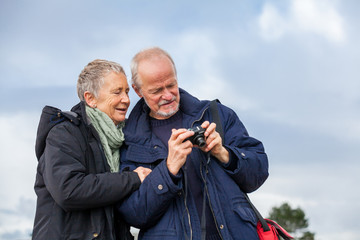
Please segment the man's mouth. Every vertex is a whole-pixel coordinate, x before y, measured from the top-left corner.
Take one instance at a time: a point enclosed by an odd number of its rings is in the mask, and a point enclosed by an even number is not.
[[[160,106],[166,106],[170,105],[175,101],[166,101],[166,103],[161,103]]]
[[[159,107],[163,106],[167,106],[172,104],[176,99],[175,96],[173,99],[169,100],[164,100],[159,103]]]

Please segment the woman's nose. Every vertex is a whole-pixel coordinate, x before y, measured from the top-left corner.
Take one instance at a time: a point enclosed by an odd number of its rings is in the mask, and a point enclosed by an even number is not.
[[[125,103],[129,104],[130,103],[130,99],[128,95],[126,94],[125,93],[121,100],[124,104]]]

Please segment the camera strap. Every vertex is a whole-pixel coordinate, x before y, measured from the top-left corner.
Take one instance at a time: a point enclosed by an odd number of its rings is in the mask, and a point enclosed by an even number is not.
[[[207,172],[207,164],[205,164],[205,169],[206,167],[205,174],[203,177],[204,184],[203,193],[203,203],[202,208],[201,225],[201,240],[206,240],[206,206],[207,188],[206,182]]]
[[[211,101],[210,106],[211,113],[213,118],[213,122],[216,123],[216,130],[220,135],[222,139],[223,145],[224,143],[224,134],[218,110],[217,103],[218,101],[220,104],[219,100],[216,99]],[[245,192],[244,195],[246,199],[255,213],[257,217],[261,223],[262,226],[265,232],[270,230],[266,222],[254,205],[253,205],[248,196]]]
[[[206,210],[207,186],[206,179],[207,175],[207,171],[208,165],[210,161],[210,154],[208,151],[207,156],[207,162],[205,165],[205,176],[203,176],[204,183],[203,198],[202,212],[201,221],[201,240],[206,240]],[[212,119],[216,124],[216,130],[220,135],[222,139],[222,140],[224,144],[224,140],[223,135],[224,135],[223,130],[218,111],[217,103],[221,101],[217,99],[210,101],[210,111],[213,119]],[[209,203],[210,205],[210,200]]]
[[[221,120],[219,114],[217,103],[219,103],[221,102],[217,99],[210,101],[210,110],[212,115],[213,121],[216,125],[216,130],[220,135],[222,139],[222,143],[224,144],[224,132],[222,127]]]

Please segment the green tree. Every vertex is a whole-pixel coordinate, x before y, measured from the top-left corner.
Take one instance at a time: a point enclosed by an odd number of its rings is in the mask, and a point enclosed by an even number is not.
[[[306,230],[308,226],[308,220],[305,216],[304,211],[300,208],[292,209],[288,203],[283,203],[281,206],[272,208],[269,214],[269,218],[275,221],[285,229],[292,235],[293,235],[295,240],[315,240],[315,234]]]

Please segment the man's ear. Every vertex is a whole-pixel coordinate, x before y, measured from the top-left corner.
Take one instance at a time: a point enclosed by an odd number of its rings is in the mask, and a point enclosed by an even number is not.
[[[141,98],[143,97],[139,88],[134,85],[136,84],[132,84],[132,87],[138,96]]]
[[[96,105],[97,101],[94,95],[88,91],[85,91],[84,94],[84,98],[88,106],[93,107],[91,108],[96,108]]]

